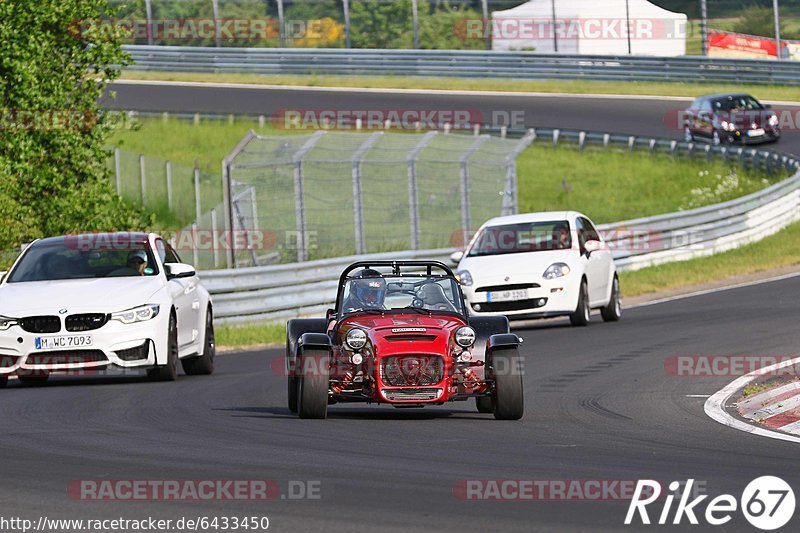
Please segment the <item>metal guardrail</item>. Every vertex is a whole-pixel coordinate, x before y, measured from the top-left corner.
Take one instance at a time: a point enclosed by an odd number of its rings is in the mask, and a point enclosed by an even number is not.
[[[553,144],[575,142],[580,147],[592,144],[667,152],[677,156],[716,157],[735,159],[752,168],[771,169],[783,168],[794,172],[793,176],[767,188],[734,200],[684,211],[600,225],[598,229],[606,238],[619,270],[633,270],[662,263],[709,255],[759,240],[800,219],[800,161],[793,156],[754,149],[707,145],[703,146],[666,139],[651,139],[620,135],[537,128],[537,139],[552,139]],[[357,260],[368,259],[431,259],[446,260],[455,249],[436,249],[353,256],[282,265],[201,272],[203,282],[213,295],[216,316],[228,323],[286,319],[290,317],[323,313],[335,300],[338,277],[345,266]]]
[[[133,64],[126,68],[133,70],[189,72],[280,74],[374,75],[525,79],[564,79],[662,81],[728,82],[779,85],[800,85],[800,62],[717,58],[694,56],[673,57],[572,55],[523,52],[447,50],[324,49],[270,48],[227,48],[129,45],[124,47],[132,56]]]

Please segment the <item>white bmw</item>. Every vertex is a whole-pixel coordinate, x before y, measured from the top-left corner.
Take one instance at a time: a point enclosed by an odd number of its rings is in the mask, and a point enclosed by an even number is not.
[[[512,319],[519,319],[569,316],[573,325],[589,324],[591,309],[599,309],[605,321],[618,321],[622,315],[618,278],[610,250],[588,217],[578,212],[544,212],[500,217],[489,220],[480,228],[464,252],[456,252],[450,258],[459,265],[456,272],[473,315],[504,315]]]
[[[155,233],[102,233],[54,237],[35,241],[26,248],[0,283],[0,388],[6,384],[10,375],[17,375],[22,382],[43,382],[54,372],[74,372],[103,369],[110,366],[128,369],[144,369],[155,380],[175,380],[179,359],[186,374],[209,374],[213,372],[215,351],[212,306],[208,291],[201,285],[193,266],[182,263],[172,247]]]

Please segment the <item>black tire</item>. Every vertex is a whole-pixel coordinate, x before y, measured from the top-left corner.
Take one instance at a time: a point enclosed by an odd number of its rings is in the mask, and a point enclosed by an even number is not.
[[[8,377],[7,375],[4,375],[0,376],[0,389],[5,388],[7,385],[8,381]]]
[[[323,419],[327,417],[329,382],[329,353],[324,350],[305,350],[298,358],[300,377],[298,381],[297,410],[300,418],[309,419]]]
[[[494,406],[492,397],[487,396],[480,397],[475,397],[477,410],[480,413],[494,413]]]
[[[590,320],[590,312],[588,290],[588,285],[585,279],[581,283],[580,292],[576,310],[569,317],[570,321],[573,326],[585,326],[589,324]]]
[[[212,312],[209,308],[206,317],[204,350],[202,356],[181,359],[182,367],[186,375],[209,375],[213,374],[215,367],[215,338]]]
[[[168,359],[167,364],[157,367],[148,372],[149,378],[154,381],[175,381],[177,377],[178,351],[177,322],[175,315],[171,314],[169,319],[168,338]]]
[[[611,322],[619,321],[621,317],[622,311],[618,277],[615,275],[612,282],[611,296],[608,305],[601,309],[601,315],[604,321]]]
[[[505,348],[496,350],[492,353],[491,358],[492,369],[491,373],[495,386],[493,406],[495,418],[499,420],[518,420],[522,418],[524,413],[523,384],[520,355],[517,348]]]
[[[294,346],[290,337],[290,333],[287,327],[286,353],[287,371],[287,404],[290,412],[296,414],[298,411],[298,379],[295,375],[296,368],[290,367],[288,363],[291,359]]]
[[[25,385],[36,386],[43,385],[48,381],[50,374],[48,370],[18,370],[17,375],[20,382]]]

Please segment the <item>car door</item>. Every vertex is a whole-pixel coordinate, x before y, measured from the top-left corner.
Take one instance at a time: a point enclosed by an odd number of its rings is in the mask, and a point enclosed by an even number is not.
[[[195,342],[199,334],[198,320],[200,311],[200,301],[197,288],[199,281],[196,275],[192,277],[172,279],[168,280],[169,291],[176,310],[176,314],[178,322],[178,341],[179,347],[183,348]],[[172,263],[181,263],[180,259],[172,247],[159,238],[156,242],[156,250],[163,264]]]
[[[585,217],[576,217],[576,226],[578,235],[579,249],[581,256],[581,260],[584,264],[584,270],[587,280],[590,304],[594,305],[597,302],[603,299],[603,289],[607,282],[603,278],[604,272],[603,261],[596,251],[588,254],[584,244],[590,239],[591,235],[590,231],[594,229]]]
[[[613,267],[613,259],[611,250],[605,242],[601,238],[593,223],[588,219],[582,217],[582,225],[586,233],[587,240],[594,240],[601,243],[601,248],[591,253],[589,260],[593,270],[597,272],[597,296],[590,296],[591,301],[600,301],[605,302],[608,296]]]

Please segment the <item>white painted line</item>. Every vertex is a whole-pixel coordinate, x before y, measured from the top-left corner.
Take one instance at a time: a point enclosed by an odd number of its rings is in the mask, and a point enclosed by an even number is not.
[[[707,289],[697,291],[640,303],[629,306],[626,306],[622,309],[629,309],[659,304],[699,296],[740,288],[758,285],[792,278],[800,276],[800,272],[794,272],[773,277],[730,285],[726,286]]]
[[[800,407],[800,395],[796,395],[779,402],[775,404],[763,407],[753,412],[753,418],[760,421],[770,417],[784,413]]]
[[[793,422],[779,428],[782,431],[790,433],[799,434],[800,434],[800,419],[799,421]]]
[[[707,398],[711,396],[712,395],[706,394],[690,394],[685,396],[688,398]]]
[[[420,89],[376,88],[305,86],[266,84],[213,82],[141,80],[117,79],[112,84],[133,85],[157,85],[187,87],[204,87],[302,91],[309,92],[375,93],[380,94],[403,94],[467,96],[475,95],[480,96],[509,97],[519,96],[528,97],[586,99],[639,100],[677,101],[690,102],[694,97],[686,96],[604,94],[563,93],[551,92],[532,92],[468,90]],[[764,100],[762,101],[772,105],[799,106],[800,102]]]
[[[791,442],[800,443],[800,437],[788,435],[759,426],[747,423],[732,416],[725,410],[725,405],[732,395],[767,371],[777,370],[800,362],[800,357],[765,367],[738,378],[710,397],[704,405],[704,411],[712,419],[731,428],[757,435]]]

